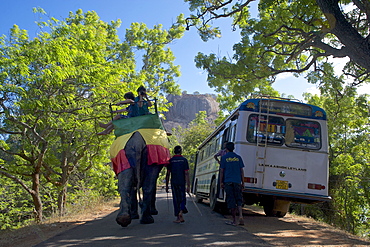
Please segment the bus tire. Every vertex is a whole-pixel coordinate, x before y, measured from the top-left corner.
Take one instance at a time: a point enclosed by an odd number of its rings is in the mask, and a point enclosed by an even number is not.
[[[222,202],[218,202],[217,199],[217,191],[216,180],[213,180],[211,184],[210,193],[210,206],[212,210],[218,212],[222,214],[227,214],[228,212],[227,204]]]
[[[281,218],[285,216],[287,212],[277,211],[276,214],[277,217]]]
[[[269,205],[265,205],[263,206],[265,214],[270,217],[275,216],[274,209],[273,211],[273,206]]]
[[[266,215],[270,217],[275,216],[276,212],[274,210],[274,200],[269,198],[270,199],[265,199],[263,203],[263,208]]]
[[[197,182],[196,182],[194,191],[195,197],[195,199],[197,203],[201,203],[203,200],[204,199],[200,197],[197,192]]]
[[[214,211],[218,210],[217,209],[217,194],[216,196],[217,191],[216,180],[214,179],[211,184],[210,191],[209,199],[210,201],[210,208]]]

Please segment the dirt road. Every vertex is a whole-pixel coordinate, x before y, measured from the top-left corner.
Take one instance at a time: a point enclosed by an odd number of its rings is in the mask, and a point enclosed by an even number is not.
[[[224,223],[231,215],[224,216],[211,211],[207,203],[197,204],[202,216],[189,198],[187,203],[189,211],[185,216],[186,223],[180,224],[173,223],[174,218],[172,208],[172,202],[167,200],[165,191],[158,191],[157,207],[160,213],[155,218],[155,224],[141,225],[138,220],[134,220],[127,228],[123,228],[116,224],[115,220],[117,207],[102,213],[94,220],[85,222],[80,220],[68,223],[55,223],[48,227],[41,228],[37,230],[33,229],[34,234],[16,237],[10,242],[0,241],[0,246],[50,246],[159,246],[370,246],[370,241],[365,241],[328,226],[303,217],[288,215],[283,218],[266,217],[261,210],[255,207],[245,207],[244,212],[245,226],[231,226]],[[52,238],[52,234],[58,234]],[[71,228],[74,223],[75,227]]]

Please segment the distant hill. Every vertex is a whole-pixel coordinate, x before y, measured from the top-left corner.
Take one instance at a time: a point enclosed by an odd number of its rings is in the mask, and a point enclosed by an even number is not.
[[[184,128],[195,118],[196,114],[200,111],[207,111],[208,120],[215,120],[218,116],[217,114],[219,110],[219,105],[216,100],[216,96],[211,94],[190,94],[184,93],[181,95],[168,95],[167,98],[168,101],[173,103],[173,106],[164,114],[166,118],[164,121],[164,125],[166,129],[170,131],[171,129],[180,125]]]

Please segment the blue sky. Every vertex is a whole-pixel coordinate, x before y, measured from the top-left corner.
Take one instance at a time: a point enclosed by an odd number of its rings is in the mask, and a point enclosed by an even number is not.
[[[121,19],[122,23],[118,33],[120,39],[124,38],[125,30],[134,22],[143,22],[150,28],[157,24],[162,24],[164,28],[169,28],[176,18],[180,13],[189,14],[188,4],[180,0],[72,0],[65,0],[61,1],[51,0],[0,0],[0,8],[3,10],[0,16],[0,34],[4,34],[8,36],[10,28],[16,23],[21,29],[28,30],[30,37],[35,37],[40,30],[35,23],[41,16],[32,12],[32,7],[41,7],[47,12],[48,16],[63,19],[67,17],[70,11],[75,12],[80,8],[85,12],[92,10],[96,11],[102,20],[108,22],[114,20]],[[226,19],[221,21],[217,21],[213,24],[220,26],[222,31],[222,37],[205,43],[200,38],[194,28],[186,32],[183,38],[174,42],[170,46],[176,58],[175,63],[181,66],[181,77],[176,80],[180,85],[181,89],[191,93],[197,91],[201,93],[214,93],[214,90],[208,86],[206,79],[207,75],[204,71],[196,68],[194,62],[194,58],[199,51],[206,54],[213,53],[223,56],[233,56],[232,46],[240,40],[239,32],[231,30],[231,20]],[[296,78],[290,75],[282,75],[273,86],[280,92],[289,95],[294,95],[297,99],[302,99],[301,94],[310,91],[316,86],[306,83],[303,78]],[[43,20],[47,20],[44,15]]]

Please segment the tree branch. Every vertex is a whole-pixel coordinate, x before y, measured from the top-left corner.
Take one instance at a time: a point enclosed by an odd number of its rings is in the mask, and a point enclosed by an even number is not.
[[[28,187],[28,186],[15,176],[5,171],[3,166],[0,166],[0,174],[4,175],[4,176],[9,178],[11,179],[22,186],[29,194],[34,194],[35,192]]]

